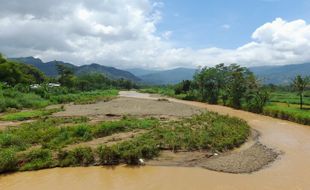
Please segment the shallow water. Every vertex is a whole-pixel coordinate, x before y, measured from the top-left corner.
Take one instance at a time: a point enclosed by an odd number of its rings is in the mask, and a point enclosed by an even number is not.
[[[30,172],[26,172],[0,176],[0,190],[41,190],[90,189],[88,190],[111,189],[148,189],[152,190],[165,189],[174,189],[181,190],[189,189],[236,190],[310,190],[310,127],[255,114],[220,106],[208,105],[202,103],[185,101],[170,99],[172,101],[193,105],[226,114],[239,117],[247,120],[252,127],[261,133],[260,142],[267,146],[283,152],[279,159],[267,167],[257,172],[250,174],[229,174],[216,172],[198,168],[157,167],[152,167],[148,166],[136,168],[132,168],[121,166],[113,168],[92,167],[84,168],[60,168]],[[150,98],[150,96],[133,92],[122,92],[120,95],[139,98]]]

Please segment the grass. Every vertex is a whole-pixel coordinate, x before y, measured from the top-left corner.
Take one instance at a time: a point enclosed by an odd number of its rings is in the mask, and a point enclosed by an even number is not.
[[[175,96],[175,92],[173,88],[169,87],[152,87],[148,88],[140,89],[139,92],[144,93],[156,94],[160,94],[166,96],[174,97]]]
[[[271,98],[270,99],[271,102],[278,102],[290,104],[298,104],[300,103],[299,96],[294,92],[276,91],[277,92],[272,92],[270,95]],[[306,91],[304,94],[304,98],[303,99],[304,105],[310,105],[310,91]]]
[[[13,127],[0,132],[0,172],[4,172],[18,170],[22,171],[35,170],[52,167],[85,166],[97,164],[106,165],[112,165],[122,163],[133,165],[138,164],[140,158],[147,159],[151,159],[159,155],[160,150],[183,151],[201,150],[220,151],[225,151],[240,145],[246,140],[250,130],[248,125],[243,121],[239,119],[208,112],[191,118],[183,119],[179,121],[160,122],[156,119],[150,118],[139,119],[126,117],[117,121],[107,121],[93,125],[88,124],[86,118],[59,118],[41,119],[35,122],[25,124],[21,127]],[[98,146],[95,150],[88,147],[78,147],[72,150],[67,150],[61,149],[67,145],[111,135],[116,133],[135,130],[136,129],[145,129],[146,133],[108,147],[104,145]],[[78,124],[59,127],[59,126],[70,122]]]
[[[88,147],[78,147],[74,149],[69,151],[61,151],[59,152],[57,157],[58,161],[58,165],[61,167],[76,166],[87,166],[93,163],[94,163],[95,159],[94,158],[94,154],[92,149]]]
[[[52,167],[54,164],[52,157],[52,151],[48,149],[34,149],[29,152],[25,153],[20,156],[19,161],[21,163],[21,167],[18,169],[21,171],[26,171],[43,169]]]
[[[108,101],[114,98],[118,95],[118,90],[95,90],[97,91],[84,92],[76,93],[72,93],[61,95],[51,95],[49,99],[52,103],[56,104],[61,103],[66,103],[73,102],[76,104],[87,104],[94,103],[97,101]]]
[[[13,113],[7,113],[3,115],[0,116],[0,120],[5,121],[22,121],[37,118],[44,116],[47,116],[59,111],[61,111],[61,109],[50,109],[48,110],[42,109],[38,110],[34,110],[24,111]]]
[[[276,103],[272,103],[264,107],[263,113],[266,115],[274,117],[291,121],[296,122],[301,124],[310,125],[310,106],[305,106],[305,109],[301,110],[300,108],[299,110],[299,105],[295,104]]]
[[[43,98],[33,93],[23,93],[16,90],[11,89],[8,89],[0,91],[0,112],[3,112],[11,108],[17,109],[28,108],[41,108],[45,107],[50,104],[50,101]]]
[[[112,90],[98,90],[86,92],[68,93],[60,93],[62,92],[52,93],[48,94],[45,98],[33,93],[24,93],[14,89],[10,88],[11,89],[0,90],[0,112],[4,112],[10,109],[17,109],[32,108],[36,109],[39,108],[43,108],[49,105],[54,104],[68,103],[72,102],[76,104],[86,104],[93,103],[97,101],[108,101],[114,98],[118,95],[118,90],[110,89]],[[27,113],[30,114],[32,113]]]

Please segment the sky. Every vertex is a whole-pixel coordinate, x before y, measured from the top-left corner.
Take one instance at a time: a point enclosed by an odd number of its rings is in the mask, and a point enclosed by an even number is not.
[[[185,67],[212,66],[219,63],[237,63],[243,66],[280,65],[310,62],[310,4],[310,0],[197,0],[193,1],[185,0],[9,0],[0,0],[0,52],[9,57],[15,57],[34,56],[45,61],[60,60],[78,65],[94,63],[122,68],[167,69],[179,67]]]

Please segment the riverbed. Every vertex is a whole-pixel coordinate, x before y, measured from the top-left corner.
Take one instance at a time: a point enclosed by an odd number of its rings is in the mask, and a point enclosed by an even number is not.
[[[113,168],[96,167],[78,168],[59,168],[30,172],[17,173],[0,176],[0,190],[17,190],[21,189],[26,190],[48,190],[87,189],[91,190],[108,189],[147,189],[151,190],[166,189],[174,189],[181,190],[189,189],[236,190],[310,190],[310,127],[294,123],[247,112],[226,107],[195,102],[178,100],[169,98],[170,101],[196,106],[220,113],[238,117],[246,120],[253,129],[257,130],[260,134],[259,142],[268,147],[276,150],[282,153],[280,157],[274,162],[259,171],[249,174],[231,174],[212,171],[200,168],[180,167],[168,167],[154,166],[132,167],[120,166]],[[121,92],[119,96],[128,97],[153,99],[157,98],[150,95],[133,92]]]

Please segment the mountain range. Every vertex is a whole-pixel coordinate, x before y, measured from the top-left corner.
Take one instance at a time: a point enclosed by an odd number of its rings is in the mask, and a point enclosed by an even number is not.
[[[278,66],[263,66],[249,68],[259,79],[261,79],[264,84],[289,84],[296,75],[301,75],[303,76],[310,75],[310,63],[306,63],[302,64],[297,64]]]
[[[16,61],[21,63],[33,65],[34,66],[40,70],[48,76],[56,76],[58,75],[57,68],[57,64],[61,64],[66,66],[70,68],[77,74],[98,73],[102,73],[113,79],[118,79],[122,78],[136,82],[138,82],[142,80],[131,73],[127,71],[101,65],[94,63],[89,65],[77,66],[70,63],[67,63],[60,61],[43,62],[43,61],[37,58],[31,57],[22,57],[20,58],[9,58],[9,60]]]
[[[123,70],[94,63],[89,65],[77,66],[70,63],[66,63],[61,61],[53,61],[44,63],[43,61],[37,58],[31,57],[23,57],[19,58],[8,58],[11,60],[20,62],[25,64],[29,64],[34,66],[38,68],[48,76],[57,76],[57,64],[62,64],[73,69],[76,74],[84,74],[96,72],[102,73],[106,75],[111,78],[117,79],[122,78],[130,80],[135,82],[154,85],[176,84],[183,80],[191,80],[196,70],[192,68],[178,68],[167,70],[150,70],[137,68],[131,69]],[[310,75],[310,63],[306,63],[302,64],[296,64],[280,66],[265,66],[253,67],[249,68],[263,83],[268,84],[289,84],[294,77],[299,74],[302,75]]]

